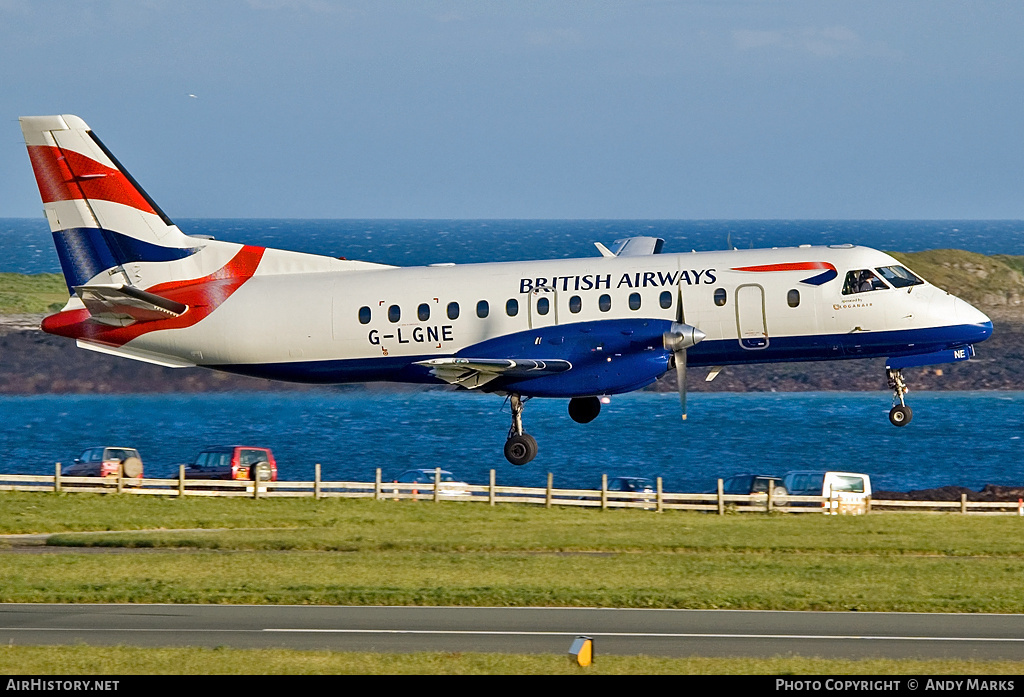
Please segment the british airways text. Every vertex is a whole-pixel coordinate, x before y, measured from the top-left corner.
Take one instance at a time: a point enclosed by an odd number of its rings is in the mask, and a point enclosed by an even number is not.
[[[612,274],[593,274],[530,278],[521,278],[520,283],[520,293],[529,293],[536,289],[586,291],[628,287],[637,288],[674,286],[678,283],[684,283],[688,285],[712,284],[717,281],[715,269],[668,271],[648,271],[622,274],[618,279],[614,279]]]

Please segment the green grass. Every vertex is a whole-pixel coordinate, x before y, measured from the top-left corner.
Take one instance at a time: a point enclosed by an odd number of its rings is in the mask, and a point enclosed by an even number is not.
[[[11,273],[0,273],[0,314],[38,314],[56,312],[66,304],[69,294],[64,278],[61,274],[38,274],[30,275]]]
[[[742,674],[769,675],[1020,675],[1024,664],[1011,661],[929,660],[895,660],[881,659],[847,660],[796,657],[778,657],[766,659],[728,658],[658,658],[646,656],[627,657],[598,654],[591,666],[584,668],[574,665],[567,656],[541,655],[532,656],[473,653],[430,653],[392,654],[243,649],[96,647],[38,647],[0,646],[0,675],[94,675],[117,676],[140,675],[239,675],[262,674],[287,675],[318,674],[433,675],[501,674],[506,675],[719,675]]]
[[[745,514],[729,516],[626,510],[608,511],[449,503],[331,499],[175,499],[121,495],[6,493],[0,496],[0,530],[15,533],[131,529],[137,531],[96,534],[61,532],[50,543],[68,546],[141,549],[133,553],[5,554],[0,569],[0,600],[7,602],[110,602],[568,606],[961,612],[1024,612],[1024,539],[1021,518],[923,514],[886,514],[846,517]],[[168,528],[218,528],[173,532]]]
[[[889,253],[933,284],[970,302],[981,305],[992,305],[993,298],[1024,293],[1024,257],[1003,255],[987,256],[967,251],[943,249],[912,253]]]

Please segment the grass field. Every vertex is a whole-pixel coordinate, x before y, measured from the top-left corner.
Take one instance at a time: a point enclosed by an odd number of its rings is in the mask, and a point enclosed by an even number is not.
[[[1024,613],[1024,539],[1021,518],[915,514],[844,517],[743,514],[722,517],[697,513],[544,509],[511,505],[492,508],[472,504],[331,499],[327,500],[168,499],[106,495],[0,494],[0,533],[60,532],[50,544],[148,550],[144,553],[6,554],[0,567],[0,600],[7,602],[106,602],[612,606],[632,607]]]
[[[0,273],[0,314],[38,314],[54,312],[62,308],[68,299],[69,293],[62,274],[38,274],[30,275],[11,273]]]
[[[905,675],[1018,675],[1022,664],[1010,661],[920,660],[841,660],[799,657],[781,657],[766,659],[726,658],[693,658],[677,659],[642,656],[598,656],[590,667],[575,666],[566,656],[544,655],[529,656],[474,653],[425,653],[403,654],[349,653],[322,651],[258,650],[187,648],[147,649],[127,647],[34,647],[0,646],[0,674],[15,675],[250,675],[255,673],[277,675],[332,674],[435,675],[447,674],[560,675]]]
[[[743,514],[721,516],[679,512],[542,508],[529,506],[338,499],[216,499],[0,492],[0,533],[57,533],[50,542],[70,549],[57,554],[0,553],[0,602],[105,602],[603,606],[754,609],[881,610],[1021,613],[1024,609],[1024,519],[943,514],[884,514],[856,517]],[[802,675],[1021,674],[1024,662],[877,660],[849,661],[787,656],[764,659],[617,657],[600,655],[593,666],[580,669],[563,656],[528,656],[462,653],[368,654],[282,650],[98,648],[0,646],[0,671],[10,674],[109,675],[202,674],[741,674]]]

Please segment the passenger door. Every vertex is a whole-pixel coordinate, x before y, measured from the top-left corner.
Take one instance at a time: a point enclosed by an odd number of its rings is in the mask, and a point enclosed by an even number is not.
[[[741,347],[748,350],[758,350],[766,348],[769,342],[765,310],[764,290],[760,285],[754,284],[740,285],[736,290],[736,315],[738,338]]]

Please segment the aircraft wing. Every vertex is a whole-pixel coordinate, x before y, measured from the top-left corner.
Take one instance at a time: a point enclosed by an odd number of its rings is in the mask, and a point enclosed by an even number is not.
[[[188,309],[186,305],[125,285],[77,285],[74,290],[96,321],[113,326],[126,326],[139,322],[151,321],[180,316]]]
[[[449,383],[471,389],[479,387],[498,377],[525,377],[564,372],[572,368],[572,364],[568,361],[560,359],[545,360],[525,359],[500,359],[449,357],[425,360],[416,363],[430,368],[433,375]]]

